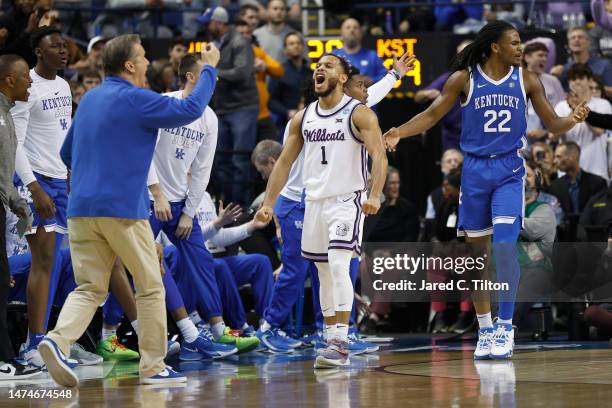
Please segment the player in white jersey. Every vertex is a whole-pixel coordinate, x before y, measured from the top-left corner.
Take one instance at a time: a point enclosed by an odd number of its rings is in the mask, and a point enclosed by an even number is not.
[[[314,264],[301,256],[301,239],[304,216],[302,170],[304,151],[302,150],[291,169],[287,183],[281,192],[274,209],[277,223],[280,228],[283,244],[282,256],[283,270],[275,282],[272,296],[257,334],[262,344],[273,352],[283,352],[289,342],[294,344],[294,340],[282,335],[280,330],[304,285],[307,273],[310,273],[313,284],[313,304],[315,308],[316,326],[316,333],[301,340],[306,343],[316,345],[325,345],[323,317],[320,310],[318,294],[319,282]],[[398,79],[414,68],[415,58],[407,53],[394,61],[393,68],[384,78],[367,88],[365,86],[366,77],[353,73],[344,88],[346,94],[371,107],[379,103],[392,90]],[[282,150],[282,146],[275,141],[261,141],[252,153],[252,162],[260,173],[263,179],[267,180]],[[355,312],[354,307],[351,316],[348,341],[350,354],[376,351],[377,347],[358,338],[354,324]],[[312,86],[304,91],[304,106],[317,99]],[[350,273],[352,282],[356,281],[359,268],[358,258],[351,261]],[[288,138],[290,123],[285,128],[283,144]],[[355,73],[359,71],[352,66],[351,71]]]
[[[215,342],[211,341],[210,336],[198,336],[183,343],[181,355],[192,354],[196,349],[203,357],[216,352],[223,355],[232,351],[235,345],[239,352],[249,348],[254,349],[259,342],[256,338],[243,338],[230,335],[224,324],[221,301],[214,273],[213,258],[206,248],[198,220],[194,219],[208,184],[217,142],[218,120],[211,108],[207,107],[202,117],[194,122],[180,128],[160,129],[148,182],[153,203],[150,221],[155,237],[162,229],[177,249],[179,260],[175,277],[178,289],[185,295],[192,293],[192,288],[202,298]],[[185,85],[184,90],[166,94],[174,98],[186,98],[194,88],[204,65],[197,55],[191,54],[182,59],[179,68],[179,74]],[[185,312],[184,316],[178,316],[177,325],[193,325]]]
[[[63,237],[66,232],[67,170],[60,158],[59,152],[71,123],[72,109],[72,100],[70,88],[67,82],[59,76],[58,72],[66,67],[68,55],[65,40],[58,29],[46,26],[39,28],[31,34],[31,45],[37,57],[37,65],[29,72],[33,81],[28,101],[19,103],[10,111],[14,119],[18,145],[16,159],[17,186],[32,208],[34,219],[31,231],[26,235],[32,254],[32,263],[28,282],[27,297],[29,336],[22,354],[23,358],[35,365],[43,365],[36,347],[46,331],[51,305],[48,299],[53,299],[57,288],[60,268],[58,255]]]
[[[273,214],[272,207],[287,180],[291,166],[304,148],[303,179],[306,191],[306,205],[302,239],[302,255],[316,262],[320,281],[320,301],[328,336],[327,347],[321,350],[315,362],[315,368],[348,365],[348,326],[354,295],[349,273],[350,260],[355,252],[359,253],[364,215],[375,214],[380,207],[380,197],[386,176],[387,162],[377,117],[370,109],[344,94],[344,84],[348,81],[350,68],[343,58],[332,55],[326,55],[318,61],[313,77],[315,82],[314,89],[319,101],[309,105],[292,119],[287,143],[270,176],[263,205],[256,215],[262,222],[270,221]],[[367,163],[368,153],[373,159],[371,192],[369,198],[365,199],[368,184]]]

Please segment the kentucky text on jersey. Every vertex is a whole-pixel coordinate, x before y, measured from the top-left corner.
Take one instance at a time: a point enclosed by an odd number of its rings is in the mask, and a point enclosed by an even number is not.
[[[491,95],[486,95],[475,98],[475,109],[479,109],[488,107],[493,106],[505,106],[510,107],[515,109],[519,109],[519,103],[520,99],[514,96],[501,94],[489,94]]]
[[[166,132],[170,134],[179,136],[184,138],[193,140],[199,143],[204,139],[205,133],[186,127],[181,127],[177,128],[168,128],[162,129]]]
[[[51,98],[49,99],[45,99],[40,102],[42,102],[43,110],[53,109],[57,108],[62,107],[72,106],[72,100],[71,96],[60,96],[62,97]]]
[[[339,141],[344,141],[345,137],[343,131],[339,130],[328,134],[326,129],[316,129],[310,130],[304,129],[304,135],[306,142],[316,142]]]

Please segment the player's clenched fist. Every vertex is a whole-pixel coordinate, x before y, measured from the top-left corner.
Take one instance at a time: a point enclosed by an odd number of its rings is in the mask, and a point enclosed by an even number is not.
[[[216,67],[220,59],[220,51],[214,44],[210,43],[202,48],[201,53],[202,61],[206,64],[211,66]]]
[[[369,198],[364,202],[363,206],[363,210],[364,214],[369,215],[373,215],[377,213],[380,208],[381,204],[379,199],[377,198]]]
[[[575,123],[580,123],[584,121],[588,115],[590,110],[589,109],[585,100],[581,102],[573,109],[572,118]]]
[[[384,135],[383,134],[385,147],[388,151],[392,151],[391,152],[396,150],[396,146],[398,143],[400,139],[399,131],[396,127],[391,127]]]
[[[265,223],[269,223],[272,219],[273,213],[273,209],[269,206],[262,206],[257,212],[255,216],[255,220]]]

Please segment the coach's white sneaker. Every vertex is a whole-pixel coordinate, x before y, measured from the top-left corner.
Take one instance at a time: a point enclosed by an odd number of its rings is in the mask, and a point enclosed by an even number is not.
[[[494,331],[490,355],[490,358],[495,359],[508,359],[512,357],[514,345],[514,328],[511,324],[495,322],[494,327]]]
[[[494,331],[493,326],[488,328],[480,329],[478,333],[478,340],[474,354],[474,359],[477,360],[485,359],[489,359],[491,350]]]

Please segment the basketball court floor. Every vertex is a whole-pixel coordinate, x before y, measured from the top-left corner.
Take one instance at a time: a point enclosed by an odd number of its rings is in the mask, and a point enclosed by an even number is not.
[[[313,370],[314,351],[310,348],[291,355],[274,355],[254,352],[228,359],[188,363],[170,360],[170,364],[187,374],[188,382],[178,387],[158,386],[139,386],[137,376],[138,362],[106,363],[100,366],[76,368],[82,384],[72,390],[57,388],[47,376],[29,382],[0,384],[0,407],[6,407],[200,407],[274,407],[315,406],[339,408],[350,407],[579,407],[595,407],[612,406],[612,350],[607,342],[587,342],[550,341],[538,343],[530,341],[518,341],[512,361],[489,361],[475,362],[472,358],[473,342],[418,336],[400,336],[389,342],[381,342],[380,353],[351,357],[351,369]],[[34,396],[37,390],[45,395]]]

